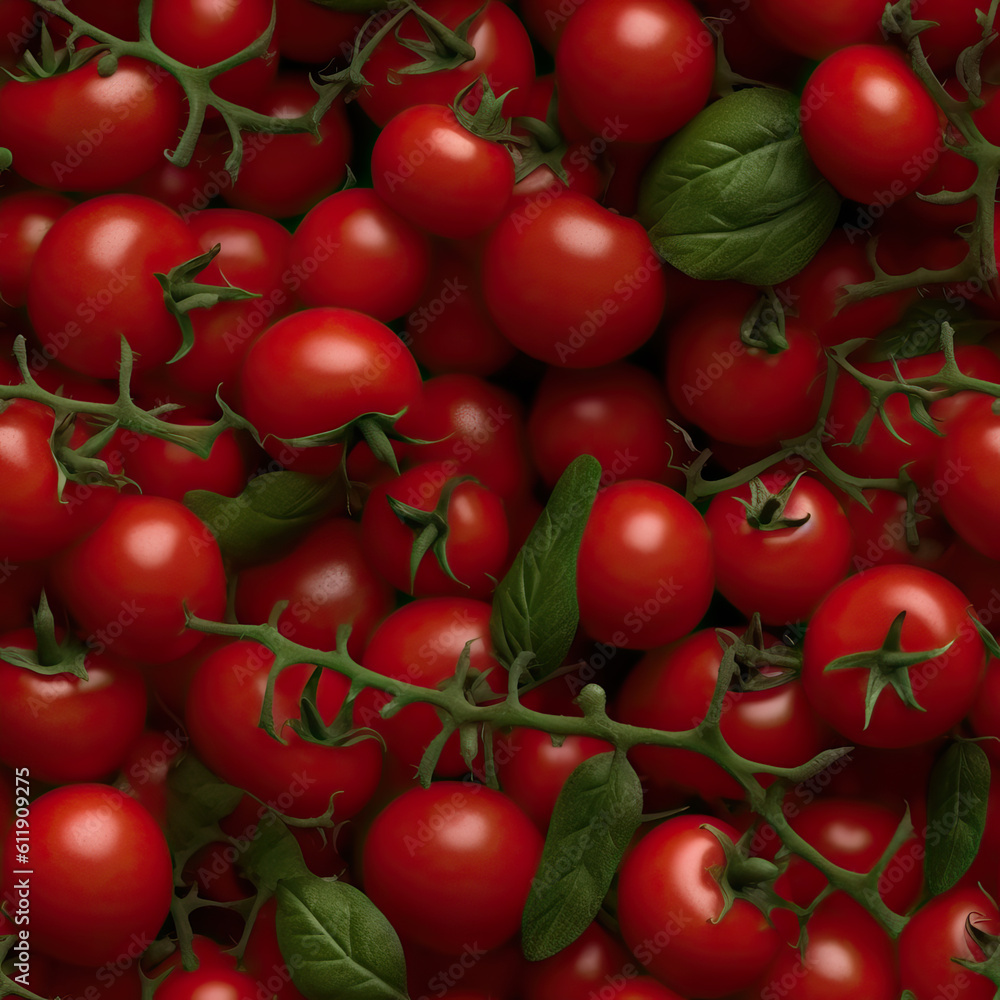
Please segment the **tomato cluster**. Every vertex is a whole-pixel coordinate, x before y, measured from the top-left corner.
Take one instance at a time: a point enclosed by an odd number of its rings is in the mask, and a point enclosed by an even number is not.
[[[852,1],[814,12],[785,0],[180,0],[0,0],[0,139],[11,159],[0,184],[0,993],[93,1000],[393,997],[666,1000],[994,995],[1000,878],[1000,798],[988,779],[1000,759],[1000,414],[1000,319],[994,238],[1000,63],[972,0]],[[737,115],[725,140],[706,140],[704,110],[757,87],[799,112],[790,134]]]

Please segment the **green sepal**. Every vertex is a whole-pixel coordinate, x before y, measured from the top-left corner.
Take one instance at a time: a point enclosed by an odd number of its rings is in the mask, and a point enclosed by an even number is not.
[[[36,649],[25,649],[17,647],[0,647],[0,660],[44,676],[52,676],[67,673],[86,681],[90,679],[86,667],[86,659],[90,652],[88,645],[70,632],[61,643],[57,638],[55,630],[55,619],[43,589],[37,607],[32,614],[36,643]]]
[[[915,699],[908,670],[909,667],[944,654],[955,643],[954,639],[945,645],[933,650],[910,652],[903,651],[900,644],[901,632],[906,613],[903,609],[894,619],[890,626],[883,644],[879,649],[848,654],[837,658],[825,666],[824,671],[850,669],[869,669],[865,706],[865,730],[868,726],[872,713],[878,698],[885,687],[891,685],[905,705],[919,711],[927,711]]]
[[[784,307],[773,286],[768,285],[746,313],[741,324],[740,333],[742,342],[749,347],[763,349],[770,354],[776,354],[788,348]]]
[[[155,271],[154,276],[162,288],[165,307],[176,317],[181,329],[182,342],[176,353],[167,363],[174,363],[186,355],[194,344],[194,330],[188,313],[195,308],[208,308],[222,301],[235,301],[261,297],[259,293],[250,292],[230,285],[218,286],[197,283],[193,279],[205,269],[221,250],[221,244],[216,244],[212,249],[174,267],[165,274]]]
[[[480,482],[474,476],[465,475],[451,477],[445,484],[433,510],[427,511],[407,504],[388,494],[385,499],[398,519],[415,533],[410,558],[410,593],[413,593],[418,568],[428,551],[432,551],[441,569],[452,581],[466,587],[470,586],[454,576],[447,559],[446,548],[449,531],[448,512],[452,494],[457,486],[465,482]]]
[[[800,518],[785,518],[784,512],[791,495],[800,478],[805,474],[804,470],[782,487],[778,493],[772,494],[757,476],[749,482],[751,497],[749,501],[734,497],[746,510],[748,524],[754,529],[767,531],[801,527],[811,518],[809,512]]]
[[[735,843],[724,833],[710,824],[703,824],[701,828],[710,832],[718,841],[724,853],[724,864],[710,871],[722,894],[722,906],[720,912],[711,919],[710,923],[717,924],[724,919],[737,899],[745,900],[758,908],[770,922],[771,911],[776,908],[788,909],[788,902],[778,895],[774,889],[774,883],[783,870],[783,866],[764,858],[748,856],[746,846],[753,837],[755,832],[752,827]]]
[[[997,640],[974,614],[970,608],[967,613],[974,625],[974,626],[984,645],[988,655],[995,658],[1000,658],[1000,644]]]
[[[472,23],[482,14],[486,7],[485,1],[480,7],[466,18],[453,30],[421,9],[414,7],[413,11],[417,16],[426,34],[426,39],[412,39],[400,34],[401,25],[396,29],[395,38],[400,45],[418,55],[421,61],[392,71],[398,75],[420,75],[458,68],[475,56],[475,50],[467,40]]]
[[[345,747],[354,745],[364,739],[374,739],[384,746],[384,740],[375,730],[365,727],[354,727],[353,722],[353,702],[365,685],[353,681],[333,722],[327,725],[318,707],[318,685],[326,668],[316,666],[303,690],[300,700],[300,717],[287,722],[290,729],[304,741],[313,744],[332,747]]]

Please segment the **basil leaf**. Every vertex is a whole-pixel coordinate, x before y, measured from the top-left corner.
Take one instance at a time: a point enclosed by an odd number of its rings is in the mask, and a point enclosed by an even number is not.
[[[829,236],[839,209],[840,197],[811,162],[799,130],[799,99],[787,92],[765,87],[735,92],[708,106],[669,140],[647,170],[641,184],[637,216],[663,259],[696,279],[733,279],[756,285],[776,284],[799,272]]]
[[[928,800],[928,824],[926,838],[925,876],[928,890],[934,896],[949,890],[967,870],[978,852],[985,825],[990,779],[990,766],[985,752],[974,742],[961,741],[952,744],[934,766],[931,773]]]
[[[642,793],[639,779],[623,752],[607,752],[585,760],[570,775],[557,799],[539,865],[522,917],[523,952],[531,961],[550,957],[574,941],[594,919],[604,899],[625,850],[641,819]]]
[[[232,498],[202,490],[185,493],[184,504],[202,520],[215,537],[224,556],[239,565],[262,562],[280,555],[302,532],[328,512],[345,504],[346,486],[336,476],[318,477],[290,471],[277,471],[252,478],[238,497]]]
[[[281,954],[289,959],[295,955],[292,976],[295,986],[309,1000],[329,1000],[334,997],[350,1000],[407,1000],[405,962],[400,941],[386,918],[362,892],[347,883],[323,879],[313,875],[305,875],[278,882],[276,930]]]
[[[576,632],[579,616],[576,588],[576,568],[579,546],[600,481],[601,465],[593,456],[583,455],[574,460],[559,479],[546,506],[507,573],[496,588],[490,623],[491,636],[497,658],[509,669],[519,654],[528,651],[534,654],[533,676],[540,679],[555,670],[563,661]]]

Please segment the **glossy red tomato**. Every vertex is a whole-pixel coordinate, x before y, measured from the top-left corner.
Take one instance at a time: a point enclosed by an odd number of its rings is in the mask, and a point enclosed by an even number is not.
[[[813,709],[850,741],[869,746],[907,747],[941,736],[964,718],[975,700],[985,669],[985,650],[969,616],[970,602],[951,582],[928,570],[906,565],[878,566],[842,582],[828,594],[809,621],[803,649],[802,683]],[[947,651],[912,665],[894,668],[906,672],[915,699],[923,710],[908,706],[890,684],[882,689],[866,724],[866,696],[870,671],[861,665],[840,669],[826,669],[840,656],[882,649],[892,624],[901,612],[905,612],[898,644],[906,652],[930,651],[947,646]]]
[[[717,302],[699,302],[672,327],[668,335],[665,375],[670,400],[684,418],[719,440],[738,445],[767,445],[804,434],[814,425],[822,401],[824,364],[821,347],[814,333],[794,319],[786,319],[787,349],[772,354],[761,348],[747,346],[740,338],[740,323],[754,298],[740,287]]]
[[[92,648],[147,662],[164,663],[183,655],[201,642],[205,634],[186,628],[186,612],[220,622],[226,608],[226,581],[219,546],[208,527],[179,502],[154,496],[121,496],[101,526],[60,555],[52,568],[54,589]]]
[[[181,331],[176,318],[164,306],[164,292],[153,273],[163,273],[201,254],[197,242],[176,213],[151,199],[129,194],[111,194],[87,200],[67,211],[53,224],[37,249],[29,276],[27,296],[28,314],[45,353],[79,372],[101,378],[117,378],[121,354],[121,337],[125,335],[135,355],[136,372],[164,364],[181,347]]]
[[[616,718],[627,724],[676,731],[693,729],[706,715],[718,678],[723,652],[715,629],[706,628],[645,654],[627,673],[616,700]],[[803,764],[832,743],[832,736],[809,706],[800,683],[794,681],[762,691],[750,692],[729,691],[724,695],[721,731],[729,746],[748,759],[776,766],[794,767]],[[699,795],[708,800],[744,797],[740,784],[707,757],[684,749],[638,745],[629,750],[629,757],[654,790],[679,789]]]
[[[266,450],[287,467],[313,474],[329,474],[339,467],[345,446],[339,443],[310,447],[285,444],[282,439],[297,439],[336,430],[367,414],[398,415],[418,400],[421,390],[420,371],[405,345],[387,326],[362,313],[342,308],[315,308],[297,312],[272,325],[248,348],[239,377],[238,393],[243,414],[256,429]]]
[[[277,20],[275,33],[281,55],[287,59],[298,62],[324,65],[336,58],[349,58],[353,51],[354,37],[366,20],[366,15],[319,6],[309,0],[277,0],[276,10]]]
[[[816,8],[803,18],[790,0],[760,0],[747,10],[764,32],[790,51],[817,60],[847,46],[862,43],[878,43],[882,41],[881,18],[884,9],[877,0],[849,0]]]
[[[811,75],[802,93],[801,130],[808,152],[821,172],[843,196],[863,203],[889,204],[916,189],[937,161],[944,148],[936,106],[899,51],[881,44],[859,44],[841,48],[825,58]]]
[[[469,676],[491,672],[484,690],[491,696],[502,696],[503,684],[493,652],[489,629],[490,604],[468,598],[441,597],[421,599],[402,606],[386,618],[374,633],[362,660],[364,666],[380,674],[432,689],[453,675],[466,643],[470,642]],[[379,713],[391,698],[387,693],[369,687],[358,696],[356,704],[359,720],[383,735],[388,752],[414,770],[418,766],[426,748],[441,731],[440,717],[430,704],[411,704],[385,719]],[[459,777],[470,770],[461,755],[458,733],[448,738],[435,772],[444,777]],[[481,751],[477,765],[482,766]]]
[[[371,168],[375,192],[393,209],[429,233],[454,239],[468,238],[482,232],[499,221],[510,199],[514,183],[514,163],[505,146],[485,138],[466,128],[449,106],[426,104],[407,108],[392,118],[380,132],[372,151]]]
[[[358,104],[377,125],[382,126],[403,109],[420,104],[450,104],[464,88],[476,84],[485,73],[495,94],[500,95],[512,90],[504,105],[504,115],[511,118],[524,112],[534,78],[534,60],[528,33],[514,12],[499,0],[488,0],[485,5],[478,0],[427,0],[420,5],[423,10],[452,29],[471,18],[466,39],[475,51],[475,56],[454,67],[431,73],[410,73],[406,69],[421,62],[423,58],[389,32],[365,64],[364,75],[369,84],[358,93]],[[427,36],[416,17],[409,14],[396,29],[400,39],[427,42]],[[481,86],[475,86],[466,100],[465,107],[474,112],[481,98]]]
[[[26,842],[18,839],[17,823],[5,840],[3,860],[3,887],[10,913],[29,910],[31,945],[39,953],[91,968],[120,960],[138,950],[136,957],[150,945],[167,916],[173,894],[171,856],[164,834],[141,805],[110,786],[87,783],[63,785],[32,800],[26,858],[17,849]]]
[[[153,6],[150,28],[152,40],[165,52],[186,65],[198,67],[209,66],[235,55],[255,42],[267,29],[270,23],[272,5],[265,0],[250,0],[235,4],[227,0],[184,0],[169,6],[162,4]],[[243,106],[251,106],[267,89],[277,70],[277,48],[273,40],[266,56],[259,56],[212,78],[212,92],[219,97]]]
[[[904,928],[898,942],[901,988],[912,990],[918,997],[940,995],[962,996],[968,1000],[988,1000],[994,996],[995,986],[985,977],[967,970],[953,961],[955,957],[973,961],[984,961],[985,955],[968,933],[967,921],[984,933],[996,934],[1000,926],[996,906],[980,889],[956,887],[930,900],[921,907]]]
[[[418,597],[451,595],[487,599],[507,566],[509,530],[503,502],[497,494],[471,479],[458,483],[445,462],[422,463],[405,471],[398,478],[376,485],[366,501],[362,518],[363,544],[374,568],[397,589]],[[402,522],[389,502],[390,498],[423,512],[436,511],[447,489],[447,502],[443,512],[444,554],[451,575],[447,574],[434,550],[425,549],[415,574],[411,571],[411,557],[427,527]],[[439,538],[443,526],[430,525]]]
[[[747,618],[757,611],[765,624],[780,625],[806,620],[825,595],[848,574],[852,549],[851,528],[842,507],[832,493],[819,481],[806,475],[797,481],[780,516],[771,517],[764,502],[762,512],[751,515],[743,504],[752,502],[749,485],[714,496],[704,518],[711,533],[717,589]],[[758,480],[770,496],[781,493],[784,478],[764,473]],[[803,523],[780,526],[782,521],[795,522],[805,519]]]
[[[610,986],[616,990],[628,977],[628,968],[638,971],[638,964],[619,941],[595,922],[591,924],[575,941],[551,957],[532,963],[527,967],[524,978],[525,1000],[547,1000],[557,993],[566,1000],[590,1000],[591,996]]]
[[[685,481],[680,468],[690,455],[682,436],[667,422],[677,420],[663,386],[651,373],[623,361],[593,369],[547,368],[533,399],[528,422],[528,435],[532,457],[546,485],[551,488],[572,460],[582,454],[591,454],[602,463],[602,485],[625,478],[649,479],[680,489]]]
[[[83,656],[82,665],[89,675],[87,681],[69,673],[43,674],[0,660],[0,760],[12,767],[29,767],[34,779],[51,784],[100,780],[112,774],[121,764],[129,748],[142,731],[147,709],[146,687],[140,672],[132,665],[107,654],[90,652]],[[38,644],[33,630],[23,629],[0,636],[0,648],[35,650]]]
[[[268,621],[276,602],[289,601],[288,605],[278,619],[278,627],[286,637],[308,647],[329,650],[335,649],[337,629],[344,624],[352,627],[347,651],[356,658],[362,654],[375,626],[394,606],[394,591],[368,563],[362,542],[360,525],[345,517],[334,517],[313,527],[298,540],[297,544],[277,559],[244,569],[238,576],[234,600],[237,620],[249,624],[262,624]]]
[[[713,832],[703,828],[706,823],[735,841],[740,833],[724,821],[705,815],[689,814],[668,819],[645,835],[627,854],[620,869],[618,888],[618,916],[623,939],[638,959],[660,982],[686,996],[710,998],[726,996],[749,985],[769,966],[781,946],[780,937],[758,909],[746,900],[737,899],[723,917],[723,892],[715,876],[724,861],[723,847]]]
[[[632,219],[623,218],[569,188],[514,201],[487,240],[483,261],[483,287],[487,305],[500,330],[521,351],[546,363],[573,368],[593,367],[621,359],[644,344],[658,324],[666,303],[666,279],[644,229]]]
[[[603,489],[595,500],[580,546],[577,568],[577,589],[581,626],[592,638],[621,647],[648,649],[673,641],[691,630],[706,612],[713,592],[714,578],[709,531],[698,511],[684,497],[665,486],[644,480],[625,480]]]
[[[460,954],[471,940],[484,950],[497,947],[515,935],[541,851],[542,838],[532,822],[508,797],[485,786],[464,782],[440,781],[405,792],[382,810],[371,825],[363,847],[363,889],[401,935],[444,954]]]
[[[18,307],[25,305],[30,268],[37,247],[56,219],[74,205],[69,198],[54,192],[33,189],[6,194],[0,203],[0,295],[7,306]]]
[[[301,817],[322,816],[334,795],[334,814],[338,820],[352,817],[368,802],[375,790],[381,769],[382,750],[374,739],[364,739],[350,746],[330,747],[304,741],[287,727],[287,720],[299,717],[299,701],[314,667],[301,663],[282,671],[276,680],[273,707],[274,726],[286,743],[276,741],[258,726],[266,682],[274,657],[268,649],[250,641],[238,641],[207,657],[191,683],[184,718],[198,756],[224,781],[244,789],[281,813]],[[334,721],[350,684],[343,675],[325,670],[319,686],[318,707],[327,724]]]
[[[588,0],[566,23],[555,58],[560,100],[569,112],[593,135],[608,135],[629,143],[654,142],[668,137],[693,118],[708,100],[714,75],[715,57],[714,35],[702,24],[697,9],[686,0]]]
[[[320,201],[296,226],[289,252],[289,290],[306,306],[334,306],[355,309],[386,322],[405,314],[415,306],[428,280],[431,252],[427,235],[384,203],[372,189],[356,187],[337,192]]]
[[[93,193],[112,190],[134,179],[156,165],[165,152],[176,145],[182,120],[182,91],[176,80],[164,69],[136,57],[121,56],[114,73],[107,77],[99,74],[99,57],[70,72],[30,82],[9,81],[0,91],[0,129],[15,160],[14,170],[32,183],[50,189]]]

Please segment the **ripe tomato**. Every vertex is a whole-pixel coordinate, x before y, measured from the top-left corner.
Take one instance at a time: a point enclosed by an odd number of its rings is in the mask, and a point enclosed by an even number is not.
[[[802,681],[807,697],[817,713],[852,742],[870,746],[889,747],[914,746],[944,734],[966,716],[976,697],[985,671],[985,649],[967,613],[971,603],[954,585],[932,571],[905,565],[885,565],[848,578],[832,590],[815,611],[807,628],[803,651]],[[867,725],[864,717],[870,669],[863,666],[828,671],[827,666],[841,656],[881,649],[892,624],[901,612],[906,612],[898,642],[903,651],[928,651],[947,646],[947,651],[911,666],[895,668],[906,673],[913,693],[923,712],[907,705],[890,685],[881,690]]]
[[[0,760],[12,767],[29,767],[33,778],[53,785],[77,781],[98,781],[111,775],[121,764],[127,751],[142,732],[147,709],[146,687],[140,672],[131,664],[118,660],[109,654],[90,652],[84,656],[82,665],[90,677],[87,681],[69,673],[43,674],[0,660]],[[22,629],[0,636],[0,647],[36,650],[38,642],[32,629]]]
[[[807,518],[804,523],[776,528],[767,511],[751,516],[741,501],[752,502],[749,486],[714,496],[704,517],[711,533],[717,588],[746,618],[758,611],[764,624],[781,625],[806,620],[828,591],[848,574],[853,541],[848,520],[835,496],[821,482],[806,475],[798,479],[790,494],[780,519],[792,522]],[[771,496],[779,494],[784,484],[783,478],[765,473],[758,480]]]
[[[470,941],[487,950],[503,944],[519,930],[522,912],[541,853],[542,838],[532,822],[508,797],[485,786],[465,782],[438,781],[425,788],[412,788],[388,804],[373,821],[363,846],[363,889],[401,936],[445,954],[460,954]]]
[[[0,202],[0,295],[7,306],[18,307],[25,305],[30,268],[37,247],[56,219],[72,207],[73,201],[55,192],[32,189],[8,194]]]
[[[368,563],[362,542],[360,526],[346,517],[334,517],[313,527],[287,552],[278,559],[244,569],[238,576],[234,600],[237,620],[249,624],[262,624],[268,621],[276,602],[289,601],[288,605],[278,619],[278,627],[285,636],[303,645],[324,650],[335,649],[337,627],[351,625],[348,652],[356,658],[361,655],[375,626],[393,607],[394,591]]]
[[[882,39],[880,28],[883,9],[879,0],[849,0],[816,8],[803,18],[790,0],[757,0],[747,11],[765,34],[776,40],[789,51],[817,60],[847,46],[863,43],[879,43]]]
[[[275,656],[266,648],[249,641],[237,641],[215,652],[203,662],[191,683],[184,716],[194,748],[204,763],[226,782],[246,790],[281,813],[299,817],[322,816],[334,795],[334,814],[338,820],[353,817],[371,798],[380,777],[382,752],[376,740],[366,738],[350,746],[330,747],[304,741],[286,726],[287,720],[299,717],[299,701],[314,667],[299,663],[280,672],[274,687],[273,718],[276,730],[287,743],[279,743],[258,726],[266,681]],[[325,722],[332,722],[350,686],[345,676],[325,670],[319,684],[318,705]]]
[[[864,203],[890,204],[917,189],[944,150],[936,106],[898,50],[883,45],[861,44],[841,48],[825,58],[811,75],[802,93],[801,132],[808,151],[819,170],[843,196]]]
[[[9,81],[0,91],[0,129],[14,158],[14,169],[23,177],[43,188],[91,193],[111,190],[135,179],[158,163],[165,150],[175,147],[182,119],[182,90],[177,82],[165,69],[135,57],[122,56],[111,76],[99,75],[100,58],[94,58],[73,71],[30,82]]]
[[[509,532],[503,501],[492,491],[471,480],[455,484],[446,463],[441,461],[415,466],[393,480],[377,484],[366,501],[362,518],[362,541],[374,568],[397,589],[415,596],[465,596],[487,600],[507,563]],[[402,522],[388,502],[390,498],[421,511],[435,511],[446,489],[450,490],[444,515],[444,555],[454,579],[446,573],[434,551],[425,549],[415,575],[411,575],[411,555],[424,529]]]
[[[196,240],[176,213],[157,202],[139,195],[109,194],[80,203],[58,218],[37,249],[29,276],[27,299],[28,314],[46,353],[79,372],[101,378],[117,378],[121,352],[121,338],[124,333],[135,355],[136,372],[164,364],[181,346],[181,332],[176,318],[165,308],[163,291],[153,272],[163,273],[201,254]]]
[[[345,445],[339,443],[312,447],[288,446],[281,440],[315,435],[342,428],[361,416],[373,414],[396,415],[416,402],[422,388],[419,369],[406,347],[391,329],[366,314],[343,308],[313,308],[294,313],[271,326],[247,350],[239,379],[238,393],[243,413],[256,429],[267,451],[284,465],[310,474],[329,474],[339,467]]]
[[[911,990],[918,996],[961,996],[970,1000],[990,1000],[995,994],[995,985],[984,977],[970,971],[955,963],[954,958],[983,962],[985,955],[967,931],[967,922],[985,933],[996,934],[1000,928],[996,905],[979,889],[956,887],[930,900],[920,908],[903,929],[898,946],[901,988]]]
[[[685,996],[709,998],[724,997],[751,984],[771,963],[782,944],[779,936],[760,910],[746,900],[737,899],[722,919],[723,893],[714,873],[725,863],[723,848],[714,833],[701,827],[707,823],[735,841],[740,833],[728,824],[711,816],[691,814],[670,818],[646,834],[627,854],[620,869],[618,888],[618,914],[622,937],[640,962],[661,982]]]
[[[404,605],[385,618],[373,635],[363,657],[363,666],[385,676],[432,688],[453,675],[465,645],[471,640],[469,668],[470,677],[490,673],[485,689],[501,698],[503,690],[489,632],[490,605],[482,601],[456,597],[422,598]],[[440,717],[429,704],[410,704],[388,718],[382,718],[379,712],[391,697],[386,693],[369,687],[360,693],[356,702],[358,718],[383,736],[389,753],[413,770],[418,766],[427,746],[441,731]],[[437,774],[446,777],[459,777],[470,771],[460,752],[459,736],[456,732],[446,743],[436,769]],[[482,767],[481,751],[476,765]]]
[[[566,188],[513,201],[487,242],[483,260],[483,288],[487,305],[500,330],[515,346],[533,358],[564,367],[593,367],[621,359],[641,346],[653,333],[666,305],[666,279],[644,229],[636,221],[619,216],[584,195]]]
[[[616,991],[628,977],[628,969],[638,972],[638,966],[620,942],[595,922],[591,924],[576,940],[556,954],[540,961],[531,963],[526,970],[524,980],[524,1000],[548,1000],[556,994],[565,1000],[590,1000],[594,995],[601,996],[601,991],[609,986]]]
[[[384,126],[403,109],[420,104],[450,104],[460,92],[486,75],[495,94],[500,95],[512,90],[503,107],[506,118],[523,114],[534,77],[534,60],[528,33],[514,12],[499,0],[488,0],[484,5],[478,0],[424,0],[420,7],[452,30],[471,17],[467,38],[476,55],[452,68],[430,73],[409,73],[406,69],[421,62],[422,58],[400,40],[427,41],[427,36],[416,17],[410,14],[380,43],[365,65],[364,75],[369,84],[358,93],[358,104],[377,125]],[[464,101],[466,109],[474,113],[481,99],[481,87],[476,86]]]
[[[677,131],[700,111],[709,98],[715,69],[714,35],[702,23],[695,7],[686,0],[589,0],[566,22],[556,55],[556,69],[560,100],[575,119],[596,137],[611,130],[616,138],[632,144],[662,140]]]
[[[289,288],[306,306],[334,306],[355,309],[387,323],[406,313],[415,306],[426,285],[430,268],[431,251],[427,236],[382,201],[372,189],[350,188],[330,195],[315,205],[296,227],[289,251]]]
[[[627,673],[616,700],[616,719],[632,725],[678,731],[694,728],[705,716],[716,685],[723,654],[715,629],[706,628],[645,654]],[[751,692],[728,691],[723,698],[721,733],[734,751],[751,760],[776,766],[794,767],[803,764],[832,743],[832,736],[810,707],[799,682],[793,681],[766,690]],[[737,781],[708,758],[684,749],[639,745],[629,750],[629,758],[655,791],[678,789],[695,793],[707,800],[744,797]],[[769,636],[767,644],[778,644]]]
[[[380,133],[373,147],[371,165],[374,190],[389,206],[409,220],[430,233],[454,239],[471,237],[494,225],[504,213],[514,185],[514,163],[503,144],[479,136],[462,124],[451,107],[429,104],[406,108],[390,120]]]
[[[59,555],[53,566],[52,579],[56,591],[83,636],[94,649],[147,662],[164,663],[183,655],[201,642],[205,634],[186,628],[185,607],[190,613],[214,621],[221,621],[226,608],[226,580],[218,543],[204,523],[177,501],[153,496],[120,496],[109,514],[96,530]]]
[[[592,638],[621,647],[648,649],[673,641],[691,630],[706,612],[713,592],[714,578],[709,530],[695,507],[669,487],[643,480],[627,480],[611,485],[598,494],[583,535],[577,563],[577,589],[581,626]]]
[[[6,837],[3,859],[3,885],[12,915],[25,908],[30,914],[30,942],[38,952],[68,962],[92,967],[118,961],[139,949],[139,955],[151,944],[168,914],[173,893],[171,856],[164,834],[143,807],[111,786],[88,783],[62,785],[37,797],[30,806],[30,836],[24,861],[16,824]],[[22,874],[30,866],[30,876]]]

